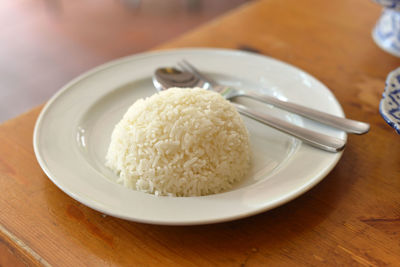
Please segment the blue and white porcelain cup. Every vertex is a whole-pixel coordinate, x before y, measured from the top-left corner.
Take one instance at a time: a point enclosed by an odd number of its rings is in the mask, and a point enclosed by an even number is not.
[[[374,40],[379,47],[393,55],[400,57],[400,0],[373,0],[384,7],[382,14],[374,28],[372,34]]]

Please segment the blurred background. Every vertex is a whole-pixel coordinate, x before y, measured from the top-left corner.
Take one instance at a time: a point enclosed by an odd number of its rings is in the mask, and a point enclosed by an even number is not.
[[[65,0],[10,0],[0,2],[0,123],[16,116],[46,101],[66,83],[83,72],[108,61],[117,58],[148,50],[155,46],[180,35],[230,10],[252,0]]]

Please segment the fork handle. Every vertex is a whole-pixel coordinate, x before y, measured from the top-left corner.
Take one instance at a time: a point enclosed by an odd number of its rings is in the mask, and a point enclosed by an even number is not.
[[[274,106],[297,114],[319,122],[350,133],[359,134],[364,134],[368,132],[370,128],[369,124],[336,116],[323,112],[303,106],[293,103],[280,100],[276,98],[254,92],[247,92],[240,95],[254,99]]]
[[[262,113],[245,106],[232,102],[231,102],[237,109],[239,113],[249,117],[272,127],[278,130],[300,139],[306,143],[323,150],[330,152],[338,152],[344,149],[346,141],[341,139],[322,134],[302,127],[300,127],[277,118],[266,113]]]

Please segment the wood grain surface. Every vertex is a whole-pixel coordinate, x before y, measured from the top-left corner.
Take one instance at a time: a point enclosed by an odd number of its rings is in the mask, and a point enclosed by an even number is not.
[[[7,120],[44,102],[52,96],[60,87],[81,73],[98,65],[116,58],[144,51],[179,35],[239,5],[252,0],[113,0],[91,1],[50,0],[19,0],[15,1],[0,1],[0,41],[1,45],[0,54],[0,122]]]
[[[0,238],[1,264],[13,263],[39,265],[81,265],[90,266],[113,265],[148,266],[214,266],[322,266],[400,266],[400,136],[381,119],[378,108],[387,73],[399,65],[400,60],[380,50],[372,41],[370,32],[380,13],[380,7],[368,0],[344,0],[330,1],[308,0],[265,0],[250,3],[223,16],[202,27],[163,45],[159,49],[186,47],[220,47],[250,50],[294,64],[318,78],[334,92],[348,117],[369,122],[372,126],[369,134],[362,136],[349,136],[347,147],[340,162],[321,183],[294,201],[267,212],[241,220],[213,225],[178,227],[149,225],[126,221],[103,215],[75,201],[52,184],[37,164],[32,147],[32,133],[35,121],[40,111],[39,107],[1,125],[0,132]]]

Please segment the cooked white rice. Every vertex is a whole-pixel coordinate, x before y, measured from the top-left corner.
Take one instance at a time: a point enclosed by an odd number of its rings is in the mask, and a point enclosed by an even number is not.
[[[106,158],[106,165],[119,174],[121,183],[125,186],[133,189],[157,195],[184,196],[199,196],[222,192],[244,177],[249,168],[249,160],[250,156],[248,132],[241,118],[235,108],[230,103],[217,93],[198,88],[192,89],[183,89],[173,88],[144,99],[140,99],[131,106],[113,131],[110,144]]]

